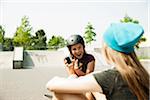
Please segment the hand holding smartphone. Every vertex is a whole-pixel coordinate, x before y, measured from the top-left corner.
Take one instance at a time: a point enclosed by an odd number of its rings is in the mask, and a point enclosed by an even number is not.
[[[71,57],[67,57],[65,58],[68,64],[70,64],[72,62],[70,58]]]
[[[65,59],[69,65],[70,64],[72,63],[72,62],[70,57],[66,57]],[[80,61],[76,60],[77,61],[77,65],[75,65],[79,68],[82,66],[82,65],[83,64],[78,62]]]

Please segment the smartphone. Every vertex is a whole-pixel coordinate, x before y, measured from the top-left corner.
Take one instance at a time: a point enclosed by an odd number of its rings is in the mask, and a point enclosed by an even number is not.
[[[66,59],[68,64],[70,64],[72,62],[70,58],[71,57],[67,57],[64,59]]]

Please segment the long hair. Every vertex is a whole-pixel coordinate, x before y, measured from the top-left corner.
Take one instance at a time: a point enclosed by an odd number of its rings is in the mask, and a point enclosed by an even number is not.
[[[132,92],[133,93],[137,96],[138,100],[148,100],[149,92],[149,75],[148,73],[141,64],[136,55],[135,52],[129,53],[131,54],[127,54],[120,52],[116,51],[110,48],[105,44],[104,43],[102,50],[102,51],[107,62],[113,64],[119,72],[124,80],[125,81],[126,81],[129,87]]]

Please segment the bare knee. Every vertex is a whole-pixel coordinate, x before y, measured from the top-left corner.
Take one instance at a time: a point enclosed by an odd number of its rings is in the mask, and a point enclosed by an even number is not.
[[[53,95],[53,96],[52,100],[63,100],[61,96],[62,94],[54,92]]]
[[[95,99],[94,95],[90,92],[87,92],[85,95],[88,100],[95,100]]]

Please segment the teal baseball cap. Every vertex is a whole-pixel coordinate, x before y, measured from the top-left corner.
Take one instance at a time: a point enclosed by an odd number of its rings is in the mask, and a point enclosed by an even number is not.
[[[144,31],[143,27],[138,24],[130,23],[112,23],[104,33],[103,36],[103,38],[106,44],[111,48],[117,51],[129,54],[130,53],[134,51],[134,47],[135,45],[143,34],[144,32]]]

